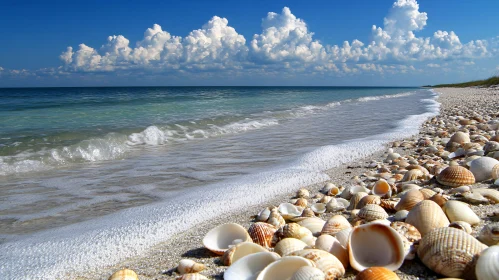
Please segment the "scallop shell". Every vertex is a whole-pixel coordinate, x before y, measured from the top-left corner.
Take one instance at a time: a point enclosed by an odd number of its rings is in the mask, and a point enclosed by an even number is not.
[[[321,270],[315,267],[305,266],[300,268],[299,268],[291,278],[290,280],[324,280],[326,276],[325,275]]]
[[[329,253],[322,250],[314,249],[305,249],[303,250],[297,251],[290,254],[290,255],[299,256],[306,258],[315,262],[316,266],[326,275],[326,280],[332,280],[340,277],[345,274],[345,269],[340,261],[333,255]]]
[[[278,208],[279,212],[283,218],[288,220],[292,218],[301,216],[302,212],[303,212],[303,208],[292,204],[290,203],[281,203]]]
[[[276,228],[269,224],[261,222],[257,222],[257,223],[252,224],[248,230],[249,235],[253,241],[255,243],[260,245],[265,248],[269,248],[272,247],[272,243],[274,236],[275,231],[276,233]]]
[[[377,266],[384,267],[393,271],[399,269],[403,262],[405,254],[404,251],[404,246],[400,235],[393,229],[388,226],[377,223],[371,223],[356,227],[352,231],[349,238],[348,246],[350,265],[359,272],[369,267]]]
[[[250,254],[262,252],[268,252],[268,250],[263,247],[262,246],[255,243],[249,242],[242,242],[230,248],[229,250],[225,251],[224,255],[221,257],[221,261],[224,265],[229,266],[236,261],[245,256]]]
[[[223,255],[224,252],[229,249],[230,246],[240,242],[250,241],[251,243],[251,238],[245,228],[238,224],[232,223],[228,223],[216,227],[210,230],[205,236],[202,241],[203,245],[209,250],[218,255]]]
[[[459,277],[469,278],[474,276],[474,267],[477,258],[480,254],[487,246],[481,243],[472,236],[458,229],[447,227],[433,229],[422,237],[417,251],[420,259],[426,266],[437,273],[450,277]]]
[[[422,193],[418,190],[409,190],[402,195],[401,199],[395,207],[396,211],[405,210],[410,210],[418,203],[423,200],[424,200],[424,197]]]
[[[364,196],[359,202],[356,207],[356,209],[360,209],[369,204],[374,204],[379,205],[381,201],[381,199],[379,196],[373,195],[367,195],[369,196]]]
[[[275,245],[274,252],[275,252],[282,256],[288,255],[289,254],[295,251],[301,250],[308,246],[306,243],[298,239],[294,238],[284,238]]]
[[[242,258],[235,262],[225,271],[224,276],[224,280],[249,280],[256,279],[257,275],[267,266],[271,263],[281,258],[277,253],[267,252],[261,252],[248,255]]]
[[[132,270],[128,269],[124,269],[117,271],[111,275],[108,279],[109,280],[137,280],[139,279],[137,274]]]
[[[323,250],[332,254],[338,258],[342,263],[345,268],[348,267],[349,263],[349,258],[347,248],[341,245],[341,244],[336,238],[330,235],[325,234],[318,237],[315,244],[315,248],[318,249]]]
[[[495,165],[499,164],[499,161],[493,158],[489,157],[481,157],[479,158],[474,160],[470,162],[470,170],[473,174],[475,178],[476,182],[479,182],[487,180],[492,178],[492,170]]]
[[[368,204],[361,209],[357,215],[359,217],[366,220],[367,221],[372,221],[381,219],[385,219],[389,217],[388,213],[380,206],[375,204]]]
[[[305,266],[313,267],[315,266],[314,262],[305,258],[298,256],[287,256],[289,257],[284,257],[268,265],[265,269],[261,271],[256,280],[268,280],[283,279],[287,279],[291,278],[298,269]]]
[[[472,232],[472,228],[470,224],[466,222],[462,221],[456,221],[451,223],[450,222],[449,227],[451,227],[456,228],[464,231],[469,234],[473,233]]]
[[[188,259],[182,259],[179,263],[177,270],[180,274],[195,273],[199,272],[205,269],[205,265],[200,263],[196,263],[195,261]]]
[[[449,166],[440,173],[436,178],[439,183],[446,186],[455,187],[466,185],[475,184],[475,178],[472,172],[461,166]]]
[[[357,274],[355,280],[400,280],[400,278],[392,271],[383,267],[370,267]]]
[[[350,203],[347,210],[351,210],[356,209],[356,208],[358,204],[362,198],[368,195],[366,192],[358,192],[351,197],[350,202]]]
[[[208,280],[208,278],[203,275],[202,275],[198,273],[188,273],[176,278],[176,280]]]
[[[408,223],[416,227],[423,237],[427,232],[428,232],[435,228],[443,227],[447,227],[450,223],[442,209],[435,202],[428,200],[423,200],[411,209],[406,219],[406,223]]]
[[[336,215],[332,217],[324,224],[324,225],[321,231],[321,234],[327,234],[334,235],[338,232],[346,228],[350,228],[351,226],[347,219],[344,216],[340,215]]]
[[[467,204],[459,201],[451,200],[452,201],[447,201],[443,207],[443,210],[451,222],[459,221],[463,221],[468,223],[471,225],[479,224],[481,220],[473,211]]]
[[[483,227],[478,236],[478,240],[479,240],[485,244],[490,246],[494,245],[499,244],[499,223],[491,223],[493,224],[488,224]]]
[[[382,179],[379,179],[375,184],[372,189],[372,194],[382,197],[386,198],[391,197],[392,193],[392,191],[391,187],[386,180]]]
[[[309,229],[312,233],[312,234],[316,235],[320,233],[321,232],[323,227],[326,222],[323,220],[319,218],[315,217],[310,217],[312,218],[307,218],[303,220],[298,222],[298,224]]]
[[[499,246],[495,245],[497,246],[492,246],[486,249],[481,253],[476,265],[476,275],[478,280],[499,279],[499,265],[498,267],[499,259]]]
[[[302,188],[297,191],[296,196],[298,198],[309,198],[310,196],[310,192],[306,189]]]

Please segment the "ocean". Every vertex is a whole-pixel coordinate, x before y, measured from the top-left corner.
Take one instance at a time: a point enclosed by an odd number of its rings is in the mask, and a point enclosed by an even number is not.
[[[118,88],[42,88],[0,89],[0,252],[0,279],[38,279],[41,274],[56,278],[69,272],[83,271],[115,263],[131,255],[139,255],[173,235],[211,218],[271,199],[273,195],[330,179],[323,171],[347,162],[367,156],[381,149],[386,142],[416,134],[423,121],[438,113],[437,95],[431,90],[416,88],[322,87],[122,87]]]

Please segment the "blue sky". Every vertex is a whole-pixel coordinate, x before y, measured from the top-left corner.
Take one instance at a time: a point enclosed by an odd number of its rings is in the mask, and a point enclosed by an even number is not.
[[[487,77],[499,72],[499,20],[496,13],[499,9],[499,1],[480,0],[440,1],[391,0],[323,1],[103,1],[20,1],[7,0],[0,3],[0,87],[33,86],[117,86],[140,85],[385,85],[393,86],[430,84],[463,81]]]

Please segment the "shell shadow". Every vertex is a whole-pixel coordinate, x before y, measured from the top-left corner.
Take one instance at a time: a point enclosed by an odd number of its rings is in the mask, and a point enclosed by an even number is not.
[[[196,258],[201,259],[217,257],[217,255],[207,249],[203,247],[198,247],[200,248],[197,248],[189,250],[183,254],[181,256],[185,258]]]

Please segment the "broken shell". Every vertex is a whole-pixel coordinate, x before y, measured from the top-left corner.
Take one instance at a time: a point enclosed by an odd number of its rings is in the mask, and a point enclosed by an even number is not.
[[[388,213],[380,206],[375,204],[368,204],[361,209],[357,215],[359,217],[366,220],[367,221],[372,221],[380,219],[385,219],[389,217]]]
[[[271,263],[279,259],[280,257],[277,253],[267,252],[259,252],[261,253],[256,253],[245,256],[232,264],[224,273],[224,280],[245,280],[256,279],[257,275],[267,266]]]
[[[364,196],[359,202],[356,207],[358,209],[360,209],[369,204],[374,204],[379,205],[381,201],[381,199],[379,196],[375,195],[366,195],[368,196]]]
[[[262,246],[252,242],[242,242],[230,248],[229,250],[225,251],[224,255],[221,257],[221,261],[224,265],[229,266],[241,258],[247,255],[260,252],[268,252],[268,250],[262,247]]]
[[[324,224],[324,225],[321,231],[321,234],[327,234],[334,235],[338,232],[346,228],[350,228],[351,226],[347,219],[344,216],[340,215],[336,215],[332,217]]]
[[[481,243],[472,236],[458,229],[447,227],[433,229],[422,237],[417,252],[420,259],[427,267],[436,272],[445,276],[452,277],[459,277],[469,278],[474,276],[474,268],[476,260],[479,255],[487,246]]]
[[[272,243],[274,236],[275,231],[276,233],[276,228],[274,227],[270,224],[261,222],[257,222],[257,223],[252,224],[248,230],[249,235],[253,241],[255,243],[260,245],[265,248],[269,248],[272,247]]]
[[[345,268],[348,267],[349,263],[349,258],[347,248],[341,245],[341,244],[336,238],[330,235],[324,234],[317,238],[315,245],[315,248],[318,249],[323,250],[332,254],[338,258],[342,263]]]
[[[199,272],[205,269],[205,265],[200,263],[196,263],[195,261],[188,259],[182,259],[179,263],[177,270],[180,274],[194,273]]]
[[[357,274],[355,280],[400,280],[400,278],[392,271],[383,267],[370,267]]]
[[[230,246],[240,242],[251,241],[251,238],[245,228],[238,224],[232,223],[228,223],[216,227],[210,230],[205,236],[202,241],[203,245],[209,250],[218,255],[222,255]]]
[[[277,260],[275,262],[271,263],[260,272],[256,280],[268,280],[283,279],[287,279],[291,278],[298,269],[305,266],[313,267],[316,265],[310,260],[302,257],[296,256],[287,256],[289,257],[284,257]]]
[[[485,244],[490,246],[494,245],[499,244],[499,223],[491,223],[493,224],[488,224],[483,227],[478,236],[478,240],[479,240]]]
[[[312,233],[313,235],[317,235],[321,232],[323,227],[326,222],[323,220],[319,218],[315,217],[310,217],[298,222],[298,224],[309,229]]]
[[[306,243],[298,239],[294,238],[284,238],[275,245],[274,252],[275,252],[282,256],[288,255],[289,254],[295,251],[301,250],[308,246]]]
[[[462,221],[456,221],[451,223],[450,222],[449,227],[451,227],[456,228],[464,231],[469,234],[473,233],[472,232],[472,228],[470,224],[466,222]]]
[[[475,192],[465,192],[461,194],[465,199],[468,202],[472,204],[488,204],[490,203],[489,200],[479,193]]]
[[[305,266],[300,268],[299,268],[291,278],[290,280],[324,280],[326,276],[325,275],[321,270],[315,267]]]
[[[356,208],[358,204],[362,198],[368,195],[366,192],[358,192],[351,197],[350,202],[350,203],[347,210],[351,210],[356,209]]]
[[[446,186],[455,187],[466,185],[475,184],[475,178],[472,172],[461,166],[449,166],[440,173],[436,178],[439,183]]]
[[[188,273],[176,278],[176,280],[208,280],[208,278],[203,275],[202,275],[198,273]]]
[[[379,179],[375,184],[372,189],[372,194],[377,195],[384,198],[388,198],[391,197],[392,193],[392,191],[391,187],[386,180],[383,179]]]
[[[473,174],[477,183],[492,178],[492,170],[495,165],[499,164],[499,161],[493,158],[487,157],[481,157],[479,158],[474,160],[470,162],[470,170]]]
[[[405,222],[415,226],[421,234],[423,236],[428,232],[435,228],[443,227],[447,227],[450,223],[442,209],[435,202],[428,200],[423,200],[416,205],[410,210]]]
[[[282,217],[286,220],[288,220],[292,218],[301,216],[303,209],[302,207],[299,207],[290,203],[281,203],[278,209]]]
[[[388,226],[376,223],[372,223],[368,224],[362,225],[353,229],[350,235],[348,246],[350,265],[359,272],[369,267],[377,266],[386,268],[393,271],[399,269],[404,260],[404,246],[398,233],[393,229]]]
[[[322,250],[314,249],[306,249],[298,251],[289,254],[295,256],[300,256],[314,261],[318,269],[320,269],[326,276],[325,280],[332,280],[340,277],[345,274],[345,269],[342,264],[338,259],[338,258],[331,254]]]
[[[108,280],[138,280],[138,276],[133,270],[127,269],[124,269],[117,271],[110,276]]]
[[[449,191],[450,194],[462,194],[462,193],[471,191],[471,187],[469,186],[462,186],[454,188]]]
[[[400,201],[399,201],[395,207],[396,211],[405,210],[410,210],[418,203],[423,200],[424,200],[424,197],[422,193],[418,190],[413,189],[415,190],[410,190],[403,194]]]
[[[459,221],[463,221],[469,223],[470,225],[474,225],[480,223],[480,219],[467,204],[459,201],[451,200],[452,201],[447,201],[443,207],[443,210],[451,222]]]
[[[497,265],[499,262],[499,246],[495,245],[497,246],[492,246],[486,249],[481,253],[476,265],[476,275],[478,280],[499,279],[499,266]]]
[[[310,196],[310,192],[306,189],[302,188],[297,191],[296,196],[298,198],[309,198]]]
[[[262,210],[261,210],[257,216],[256,220],[262,222],[263,222],[267,221],[269,217],[271,212],[269,207],[267,207]]]

